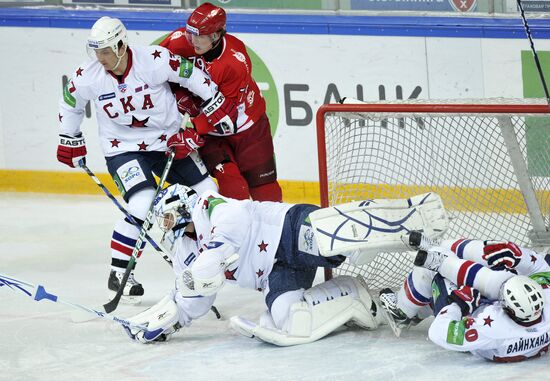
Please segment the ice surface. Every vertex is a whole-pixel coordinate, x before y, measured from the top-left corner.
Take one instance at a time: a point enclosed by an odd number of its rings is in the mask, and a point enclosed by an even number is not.
[[[0,380],[179,380],[385,380],[509,380],[550,379],[547,357],[516,364],[494,364],[466,354],[444,351],[427,340],[427,321],[396,339],[387,326],[372,332],[356,329],[344,329],[315,343],[296,347],[280,348],[238,335],[229,328],[228,317],[239,314],[256,320],[264,309],[261,293],[226,285],[215,303],[225,318],[218,321],[211,312],[188,329],[178,332],[170,342],[146,346],[132,342],[118,325],[102,319],[77,324],[71,321],[69,307],[47,301],[36,302],[4,287],[0,288]],[[113,223],[121,214],[105,196],[59,196],[0,193],[0,273],[43,286],[49,291],[67,300],[97,308],[106,301],[106,288],[110,261],[109,246]],[[137,263],[136,278],[144,284],[146,294],[140,306],[121,305],[114,314],[123,317],[130,316],[155,303],[172,287],[171,270],[154,250],[147,250]]]

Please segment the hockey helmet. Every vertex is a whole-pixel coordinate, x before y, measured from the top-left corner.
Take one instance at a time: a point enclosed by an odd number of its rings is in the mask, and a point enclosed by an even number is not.
[[[214,5],[210,3],[206,2],[195,9],[187,21],[186,31],[194,35],[207,35],[225,30],[226,26],[226,14],[223,8]]]
[[[544,305],[544,299],[542,287],[534,280],[526,276],[514,276],[504,283],[500,291],[500,300],[502,301],[504,309],[513,320],[520,323],[527,323],[535,321],[541,316]]]
[[[154,208],[155,214],[159,228],[165,232],[181,230],[187,226],[192,220],[192,211],[198,199],[197,193],[189,187],[178,184],[173,184],[160,192],[154,201]]]
[[[127,47],[128,43],[127,32],[123,23],[118,19],[105,16],[97,20],[92,27],[90,34],[87,40],[87,47],[89,52],[105,48],[111,48],[117,57],[121,57],[124,53],[119,56],[119,47]]]

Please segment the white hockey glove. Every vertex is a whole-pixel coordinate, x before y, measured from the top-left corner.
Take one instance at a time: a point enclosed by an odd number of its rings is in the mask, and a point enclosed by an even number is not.
[[[156,342],[163,342],[169,340],[170,336],[181,328],[178,318],[178,308],[170,293],[158,302],[158,303],[137,315],[128,319],[130,322],[147,326],[147,330],[125,327],[126,333],[134,340],[146,344]]]

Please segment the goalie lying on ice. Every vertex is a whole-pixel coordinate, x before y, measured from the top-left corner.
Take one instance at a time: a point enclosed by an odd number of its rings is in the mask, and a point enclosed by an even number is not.
[[[317,267],[337,268],[345,259],[344,255],[320,256],[309,215],[319,207],[313,205],[233,200],[208,190],[199,197],[191,188],[175,184],[162,191],[155,201],[155,212],[160,229],[172,235],[174,242],[174,270],[176,277],[176,287],[158,304],[128,320],[148,326],[148,331],[128,330],[130,337],[144,343],[165,340],[182,326],[189,326],[193,320],[207,313],[214,301],[216,293],[225,282],[233,282],[242,287],[262,291],[267,308],[258,324],[238,316],[231,319],[232,327],[244,335],[282,346],[308,343],[321,338],[348,322],[367,329],[374,329],[384,320],[363,279],[341,276],[312,287]],[[159,335],[148,334],[160,328],[164,331]]]

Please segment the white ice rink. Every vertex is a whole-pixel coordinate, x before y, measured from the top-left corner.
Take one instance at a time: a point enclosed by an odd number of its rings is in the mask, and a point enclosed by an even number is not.
[[[516,364],[495,364],[476,359],[472,355],[443,351],[427,340],[426,322],[396,339],[386,325],[377,331],[343,330],[315,343],[296,347],[280,348],[240,336],[229,328],[228,317],[239,314],[256,320],[264,308],[261,293],[225,285],[215,304],[225,318],[217,321],[211,312],[188,329],[178,332],[170,342],[146,346],[132,342],[118,325],[102,319],[81,323],[72,322],[69,307],[47,301],[36,302],[5,287],[0,287],[0,380],[167,380],[360,380],[550,380],[550,356]],[[106,302],[106,287],[110,261],[109,246],[112,225],[121,214],[106,196],[60,196],[0,193],[0,273],[44,286],[46,290],[68,300],[95,308]],[[144,285],[146,295],[141,306],[121,305],[114,314],[124,317],[130,316],[155,303],[170,289],[173,281],[171,270],[157,253],[147,249],[137,265],[136,276]]]

